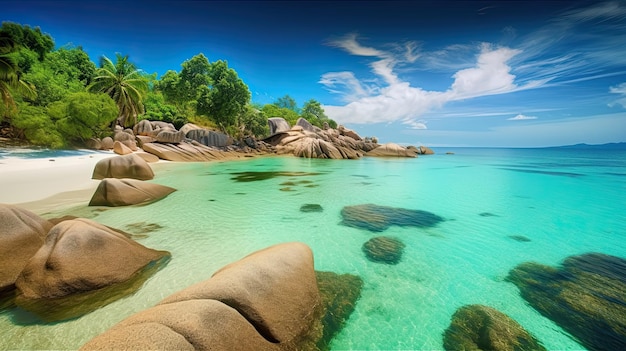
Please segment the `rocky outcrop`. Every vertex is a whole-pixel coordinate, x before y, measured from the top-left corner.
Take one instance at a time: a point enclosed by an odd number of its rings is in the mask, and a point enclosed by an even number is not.
[[[287,243],[274,246],[254,253],[217,271],[211,278],[167,297],[156,306],[128,318],[83,346],[82,350],[105,349],[204,349],[227,350],[293,350],[304,349],[301,345],[320,338],[311,339],[310,330],[320,331],[319,327],[314,326],[321,314],[321,302],[313,265],[313,256],[309,247],[301,243]]]
[[[220,147],[224,147],[232,144],[230,138],[225,134],[209,130],[203,129],[193,129],[186,133],[186,137],[190,139],[194,140],[206,146]]]
[[[363,205],[346,206],[340,211],[343,219],[342,224],[348,226],[378,232],[384,231],[392,225],[402,226],[425,227],[433,227],[444,220],[442,217],[427,211],[397,208],[372,204],[361,204]]]
[[[291,128],[288,122],[284,119],[280,117],[271,117],[273,118],[268,118],[268,123],[270,131],[270,135],[272,135],[290,130]]]
[[[381,263],[393,265],[398,264],[401,260],[405,245],[401,240],[393,237],[380,236],[378,237],[374,237],[362,245],[362,250],[368,259],[373,262]]]
[[[45,320],[55,320],[61,314],[67,318],[75,317],[75,313],[67,306],[72,304],[71,296],[79,295],[76,304],[84,304],[84,293],[108,287],[128,281],[141,273],[146,267],[151,268],[169,256],[168,252],[149,249],[128,238],[119,232],[87,219],[64,220],[55,225],[48,233],[44,244],[29,261],[18,277],[15,284],[19,292],[16,302],[19,306],[38,314]],[[70,311],[59,311],[50,305],[62,305]],[[55,314],[54,318],[49,314]]]
[[[143,136],[149,136],[152,134],[153,130],[152,124],[150,121],[146,120],[140,120],[133,128],[134,134],[138,136],[140,135]]]
[[[194,141],[190,143],[186,142],[175,144],[148,143],[143,146],[144,151],[155,155],[162,159],[171,161],[184,162],[198,162],[220,160],[232,157],[239,157],[243,156],[234,152],[223,151],[215,148],[208,147],[197,142]]]
[[[560,268],[556,268],[535,263],[522,263],[509,272],[507,279],[518,287],[522,296],[529,304],[543,315],[552,320],[573,336],[588,350],[622,350],[626,344],[626,273],[626,259],[599,253],[590,253],[582,255],[567,257]]]
[[[155,136],[156,142],[165,143],[169,143],[176,144],[180,143],[184,140],[185,136],[183,132],[182,131],[178,131],[167,129],[163,129]]]
[[[397,144],[393,143],[387,143],[367,152],[365,155],[367,156],[384,157],[417,157],[417,151],[413,149],[403,147]]]
[[[444,349],[449,351],[464,350],[527,351],[540,351],[545,349],[538,341],[515,321],[506,315],[490,307],[481,305],[468,305],[460,308],[453,314],[450,326],[445,330],[443,338]]]
[[[104,178],[99,184],[89,203],[89,206],[123,206],[140,204],[144,204],[160,200],[175,191],[176,189],[162,185],[131,179]]]
[[[134,154],[129,154],[127,155],[119,156],[103,159],[97,162],[92,177],[93,179],[116,178],[128,178],[144,180],[154,179],[154,173],[146,161],[142,158]]]
[[[104,150],[109,150],[113,149],[114,143],[114,142],[113,138],[110,137],[106,137],[102,139],[101,144],[101,149]]]
[[[46,235],[53,225],[48,221],[29,211],[12,205],[0,204],[0,292],[8,289],[12,289],[16,279],[27,263],[43,244]]]

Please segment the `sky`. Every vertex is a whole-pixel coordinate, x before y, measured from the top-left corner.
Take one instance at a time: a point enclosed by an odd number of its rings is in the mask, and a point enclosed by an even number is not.
[[[329,117],[364,136],[376,136],[380,142],[432,146],[540,147],[582,143],[595,144],[626,141],[626,1],[377,1],[250,2],[234,1],[8,1],[0,0],[0,19],[40,28],[54,38],[57,48],[69,44],[82,47],[97,64],[102,55],[113,58],[117,52],[128,56],[140,69],[160,76],[169,70],[180,71],[182,62],[202,52],[210,61],[225,60],[249,87],[253,103],[271,103],[285,95],[292,96],[301,107],[309,98],[319,101]]]

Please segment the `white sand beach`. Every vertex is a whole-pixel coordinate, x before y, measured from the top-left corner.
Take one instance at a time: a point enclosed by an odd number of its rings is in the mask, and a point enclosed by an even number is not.
[[[112,152],[96,152],[73,156],[34,158],[28,158],[12,157],[0,158],[0,203],[14,204],[40,214],[55,209],[76,204],[82,202],[88,202],[100,181],[91,179],[94,168],[97,162],[102,159],[115,156],[116,155]]]

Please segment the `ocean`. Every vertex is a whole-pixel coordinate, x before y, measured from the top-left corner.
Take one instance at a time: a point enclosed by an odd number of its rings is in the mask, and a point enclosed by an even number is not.
[[[524,149],[438,148],[435,155],[416,158],[364,158],[357,160],[323,160],[288,157],[263,157],[238,161],[199,163],[155,163],[155,182],[178,189],[165,199],[148,205],[112,208],[78,206],[40,215],[49,218],[68,214],[84,217],[130,232],[143,246],[172,252],[172,260],[134,294],[74,320],[48,324],[34,322],[18,309],[0,310],[0,349],[75,349],[129,315],[152,306],[170,294],[210,277],[217,269],[252,252],[277,243],[299,241],[308,244],[314,252],[316,270],[359,275],[365,284],[355,310],[331,345],[332,350],[443,350],[442,335],[456,309],[469,304],[481,304],[493,307],[513,318],[550,350],[578,350],[585,349],[556,324],[541,315],[521,298],[518,288],[504,278],[519,263],[532,261],[557,267],[567,256],[598,252],[626,258],[626,151],[593,149]],[[345,206],[371,204],[430,212],[444,219],[438,224],[424,227],[392,226],[379,233],[342,224],[341,211]],[[399,263],[391,265],[368,260],[361,248],[366,241],[380,235],[396,237],[406,245]],[[320,204],[322,212],[301,212],[304,204]]]

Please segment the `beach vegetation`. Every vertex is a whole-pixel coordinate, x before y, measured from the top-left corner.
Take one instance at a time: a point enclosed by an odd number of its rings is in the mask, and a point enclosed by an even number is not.
[[[0,97],[3,103],[7,108],[14,106],[15,102],[12,93],[17,92],[27,97],[34,98],[36,95],[34,87],[29,83],[21,79],[21,71],[17,64],[13,55],[15,53],[19,50],[19,44],[7,35],[1,32],[0,33]]]
[[[123,55],[116,53],[116,63],[114,63],[106,56],[101,56],[100,67],[97,71],[92,83],[86,88],[91,92],[100,92],[105,93],[111,97],[115,102],[119,110],[119,114],[116,123],[125,127],[130,127],[137,123],[137,117],[145,112],[143,102],[148,90],[148,80],[134,64],[129,61],[128,55]]]
[[[65,139],[72,142],[84,141],[90,138],[97,137],[101,138],[109,133],[109,127],[118,117],[119,111],[115,102],[105,93],[99,93],[95,94],[87,92],[79,92],[68,95],[64,100],[57,102],[50,106],[49,111],[50,116],[56,120],[56,126],[58,130]]]

